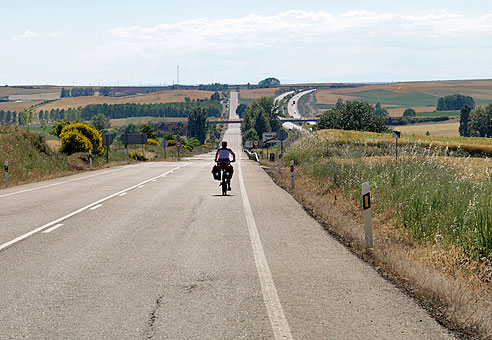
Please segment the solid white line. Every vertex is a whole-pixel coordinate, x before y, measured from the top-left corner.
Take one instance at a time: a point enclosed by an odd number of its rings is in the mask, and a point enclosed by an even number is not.
[[[95,210],[102,206],[102,204],[98,204],[98,205],[92,207],[88,210]]]
[[[260,281],[263,297],[274,335],[276,340],[294,340],[292,335],[282,307],[278,295],[268,263],[266,259],[255,221],[247,194],[242,174],[241,164],[239,163],[238,169],[240,188],[247,223],[257,269]]]
[[[51,233],[49,232],[53,231],[58,228],[64,225],[65,224],[56,224],[56,225],[50,228],[43,231],[41,232],[44,233]]]
[[[12,240],[0,245],[0,251],[1,251],[8,247],[25,239],[30,236],[50,227],[54,225],[67,219],[103,202],[130,190],[134,189],[140,185],[144,184],[150,181],[164,176],[169,173],[169,171],[165,173],[147,180],[108,196],[104,198],[90,204],[64,216],[35,229],[20,236]],[[175,170],[193,163],[188,163],[173,169]]]
[[[27,192],[29,192],[46,188],[63,184],[67,183],[81,180],[93,177],[102,175],[113,172],[122,170],[135,165],[130,165],[132,166],[127,166],[120,168],[103,172],[94,174],[92,175],[81,177],[74,179],[64,181],[51,184],[34,188],[22,190],[2,195],[0,195],[0,198],[10,196]]]
[[[141,185],[136,188],[141,188],[145,186],[143,185]]]
[[[129,193],[125,192],[117,196],[121,196],[119,197],[127,195]]]

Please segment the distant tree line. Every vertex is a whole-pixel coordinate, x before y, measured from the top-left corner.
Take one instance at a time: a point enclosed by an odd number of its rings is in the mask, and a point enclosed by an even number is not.
[[[224,91],[228,90],[228,85],[226,84],[215,83],[213,84],[201,84],[198,86],[198,90],[209,91]]]
[[[61,98],[70,97],[89,96],[93,96],[95,92],[95,91],[93,87],[84,87],[86,88],[79,87],[75,87],[70,90],[63,88],[62,87],[61,94]]]
[[[273,77],[269,77],[259,82],[259,87],[262,88],[266,88],[275,87],[280,85],[280,80],[277,80],[279,79]]]
[[[475,103],[474,99],[470,96],[463,95],[459,94],[455,94],[453,95],[447,96],[439,98],[436,108],[437,111],[460,110],[466,105],[470,106],[472,109],[475,107]]]

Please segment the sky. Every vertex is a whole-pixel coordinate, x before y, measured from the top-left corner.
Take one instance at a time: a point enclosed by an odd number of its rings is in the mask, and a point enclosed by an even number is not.
[[[180,84],[205,84],[217,82],[232,84],[256,83],[268,77],[277,77],[283,84],[340,82],[381,82],[460,79],[492,79],[492,0],[445,1],[437,0],[390,1],[382,0],[268,1],[264,0],[232,1],[95,0],[75,1],[68,0],[16,1],[2,0],[0,8],[0,86],[25,84],[127,86],[169,85],[177,82],[177,65]]]

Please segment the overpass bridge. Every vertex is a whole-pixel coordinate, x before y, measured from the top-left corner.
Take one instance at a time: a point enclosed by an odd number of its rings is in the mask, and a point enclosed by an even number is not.
[[[296,123],[312,122],[316,122],[319,121],[319,118],[306,118],[298,119],[282,118],[279,120],[283,123],[287,122]],[[244,121],[241,119],[237,119],[233,120],[208,120],[209,123],[216,124],[228,124],[241,123]]]

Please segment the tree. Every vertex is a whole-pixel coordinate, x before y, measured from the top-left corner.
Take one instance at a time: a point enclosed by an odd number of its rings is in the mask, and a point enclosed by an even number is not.
[[[247,107],[247,105],[245,104],[239,104],[237,108],[236,109],[236,115],[237,113],[239,117],[242,117],[243,113],[246,111]]]
[[[101,87],[99,91],[100,95],[103,96],[109,96],[111,95],[113,91],[111,87]]]
[[[416,117],[416,112],[415,110],[411,108],[408,108],[404,111],[403,116],[404,117]]]
[[[280,81],[276,78],[270,77],[259,82],[259,87],[262,88],[266,88],[278,86],[280,85]]]
[[[461,110],[460,115],[460,123],[459,130],[460,136],[464,136],[466,137],[470,136],[470,129],[469,125],[470,119],[470,113],[472,109],[469,105],[464,105]]]
[[[205,112],[202,108],[195,108],[188,116],[188,137],[194,137],[202,144],[204,143],[206,136],[207,129],[206,126],[206,122],[207,116]]]
[[[34,109],[32,106],[28,108],[26,108],[21,112],[20,117],[22,121],[22,124],[25,125],[27,124],[27,128],[29,129],[29,127],[32,121],[34,113]]]
[[[380,103],[381,102],[377,102],[375,106],[374,114],[379,116],[383,116],[388,117],[389,115],[388,111],[384,108],[383,109]]]
[[[473,98],[469,96],[458,94],[447,96],[439,98],[436,108],[437,111],[454,110],[460,110],[465,105],[469,105],[473,109],[475,106],[475,102]]]
[[[154,131],[154,129],[152,125],[148,123],[147,124],[143,124],[140,128],[139,132],[143,134],[147,134],[147,137],[152,139],[156,139],[157,138],[157,134]]]
[[[374,112],[375,108],[370,104],[366,102],[352,101],[343,103],[339,103],[333,108],[324,112],[321,116],[316,129],[334,129],[353,130],[379,132],[386,132],[389,130],[385,125],[385,117],[375,115]]]
[[[213,100],[218,101],[220,101],[220,95],[216,90],[216,93],[215,91],[213,95],[212,93],[210,100],[215,101]]]
[[[241,126],[241,129],[243,133],[252,128],[254,128],[260,137],[265,132],[277,131],[281,127],[281,123],[276,113],[276,108],[272,97],[262,97],[254,100],[247,108],[243,114],[243,122]]]
[[[101,132],[102,131],[109,128],[111,126],[110,121],[110,119],[103,114],[100,114],[93,116],[91,120],[91,124],[99,131]]]
[[[67,120],[58,120],[53,126],[50,132],[50,134],[56,136],[56,137],[60,137],[60,135],[64,127],[70,124],[71,123]]]
[[[492,104],[490,104],[485,107],[480,107],[476,109],[470,113],[470,123],[469,121],[470,136],[481,137],[485,137],[490,138],[492,135]]]
[[[258,134],[254,128],[252,128],[250,129],[244,133],[243,138],[243,140],[248,141],[260,140]]]
[[[139,133],[138,127],[135,124],[131,123],[125,127],[123,133],[124,134],[132,134]]]

